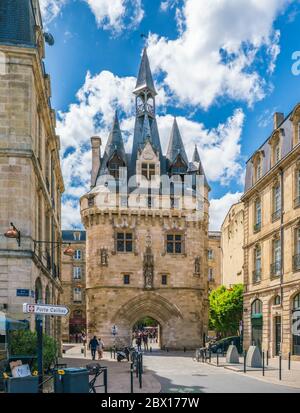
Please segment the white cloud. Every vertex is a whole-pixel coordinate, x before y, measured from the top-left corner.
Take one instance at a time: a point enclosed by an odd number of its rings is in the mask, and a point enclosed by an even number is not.
[[[229,192],[219,199],[214,199],[210,201],[210,230],[215,231],[219,231],[224,220],[231,206],[236,203],[239,202],[242,195],[243,194],[239,192],[233,193]]]
[[[142,20],[144,16],[144,12],[142,7],[141,0],[84,0],[87,2],[95,16],[98,26],[106,30],[111,30],[117,34],[125,30],[136,28]]]
[[[62,214],[63,218],[62,227],[63,230],[76,229],[81,229],[82,227],[80,219],[80,213],[79,202],[77,201],[68,200],[62,204]]]
[[[164,80],[171,91],[183,104],[199,105],[207,109],[220,97],[246,101],[250,105],[264,97],[266,92],[267,83],[265,79],[268,73],[274,71],[276,58],[279,52],[279,32],[274,29],[274,22],[279,13],[289,4],[291,0],[220,0],[216,1],[206,0],[185,0],[181,15],[177,12],[177,21],[180,25],[182,31],[176,40],[172,40],[153,34],[149,36],[149,52],[154,70],[164,73]],[[256,65],[258,52],[262,52],[268,64],[267,72],[261,76]],[[163,10],[168,8],[169,2],[163,2],[161,6]],[[179,17],[185,21],[178,22]]]
[[[42,13],[43,20],[46,25],[52,21],[60,12],[62,8],[66,3],[69,0],[40,0],[41,13]]]

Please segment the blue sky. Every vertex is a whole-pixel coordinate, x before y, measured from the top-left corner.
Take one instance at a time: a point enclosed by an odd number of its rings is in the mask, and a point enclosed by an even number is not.
[[[40,0],[46,29],[54,35],[55,45],[46,49],[46,68],[52,79],[52,105],[58,113],[57,131],[62,141],[61,156],[66,189],[63,199],[63,228],[80,227],[78,200],[89,188],[91,157],[89,142],[91,135],[100,135],[105,145],[115,108],[119,110],[124,138],[130,150],[134,115],[132,93],[143,47],[147,42],[150,61],[159,93],[158,100],[158,119],[163,149],[167,143],[171,128],[172,116],[176,116],[189,157],[197,143],[211,187],[211,229],[218,229],[228,209],[242,195],[245,162],[270,134],[273,126],[273,112],[278,111],[288,114],[299,100],[300,77],[292,74],[292,54],[300,49],[300,2],[296,0],[70,0]],[[145,33],[147,40],[140,38]]]

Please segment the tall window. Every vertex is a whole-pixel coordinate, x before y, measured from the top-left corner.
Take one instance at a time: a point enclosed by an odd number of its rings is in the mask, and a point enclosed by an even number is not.
[[[296,207],[300,206],[300,170],[299,168],[296,172],[296,190],[295,207]]]
[[[300,228],[297,228],[295,231],[295,247],[294,264],[294,271],[300,271]]]
[[[256,171],[256,181],[257,181],[261,178],[262,174],[262,162],[260,158],[257,162]]]
[[[261,200],[259,199],[257,199],[255,203],[255,225],[254,229],[255,231],[259,231],[261,229],[262,215]]]
[[[278,163],[280,160],[280,142],[279,142],[275,145],[274,150],[274,164]]]
[[[81,250],[75,250],[74,257],[75,260],[81,260],[81,255],[82,257],[81,253]]]
[[[209,268],[208,271],[208,281],[211,282],[214,280],[213,268]]]
[[[81,267],[73,267],[73,277],[76,281],[77,280],[81,279]]]
[[[300,310],[300,294],[296,295],[296,296],[293,301],[293,309],[296,310]]]
[[[183,236],[180,234],[167,234],[167,253],[172,254],[182,254],[183,252]]]
[[[257,299],[252,303],[251,308],[251,313],[252,317],[254,315],[262,314],[262,301],[258,299]]]
[[[117,235],[117,251],[120,252],[132,252],[133,250],[133,235],[132,233],[122,232],[118,232]]]
[[[78,287],[76,287],[75,289],[74,287],[73,294],[73,301],[76,302],[82,302],[82,289]]]
[[[163,285],[167,285],[168,277],[166,274],[163,274],[161,277],[161,284]]]
[[[259,246],[257,246],[254,251],[254,269],[253,278],[253,282],[260,282],[261,280],[261,268],[262,260],[261,251],[261,247]]]
[[[155,164],[147,163],[142,163],[142,176],[144,176],[147,180],[151,180],[151,177],[154,176],[155,176]]]
[[[281,271],[281,240],[279,239],[275,239],[277,240],[273,240],[273,263],[271,266],[271,272],[272,276],[279,276]]]
[[[208,259],[211,260],[213,259],[213,250],[209,249],[208,252]]]
[[[279,184],[277,184],[273,189],[273,213],[272,220],[274,221],[280,218],[281,210],[281,188]]]
[[[124,285],[129,285],[130,283],[130,276],[131,275],[128,274],[124,275],[123,279]]]

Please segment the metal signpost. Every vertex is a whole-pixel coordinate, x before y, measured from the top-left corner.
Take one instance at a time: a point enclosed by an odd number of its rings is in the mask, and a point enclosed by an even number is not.
[[[111,332],[114,338],[114,357],[115,359],[116,349],[116,336],[118,333],[118,329],[116,325],[113,325],[112,328]]]
[[[23,303],[23,313],[28,314],[35,314],[36,327],[37,337],[37,361],[38,365],[39,387],[39,392],[43,393],[43,315],[60,316],[64,316],[68,315],[69,311],[68,307],[62,306],[51,305],[45,304],[33,304]]]

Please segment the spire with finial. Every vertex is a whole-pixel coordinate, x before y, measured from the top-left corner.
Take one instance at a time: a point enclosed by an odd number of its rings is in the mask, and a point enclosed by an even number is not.
[[[175,116],[173,124],[167,152],[166,157],[168,160],[170,165],[174,164],[179,156],[180,156],[183,162],[188,166],[188,160],[179,129],[176,117]]]
[[[154,96],[158,94],[157,93],[154,84],[149,61],[147,53],[147,48],[145,47],[143,51],[142,59],[141,62],[138,76],[136,86],[134,92],[134,94],[138,95],[142,90],[146,90],[147,89],[151,91]]]
[[[192,162],[198,162],[199,164],[200,160],[200,157],[197,146],[195,143],[195,147],[193,155]]]

